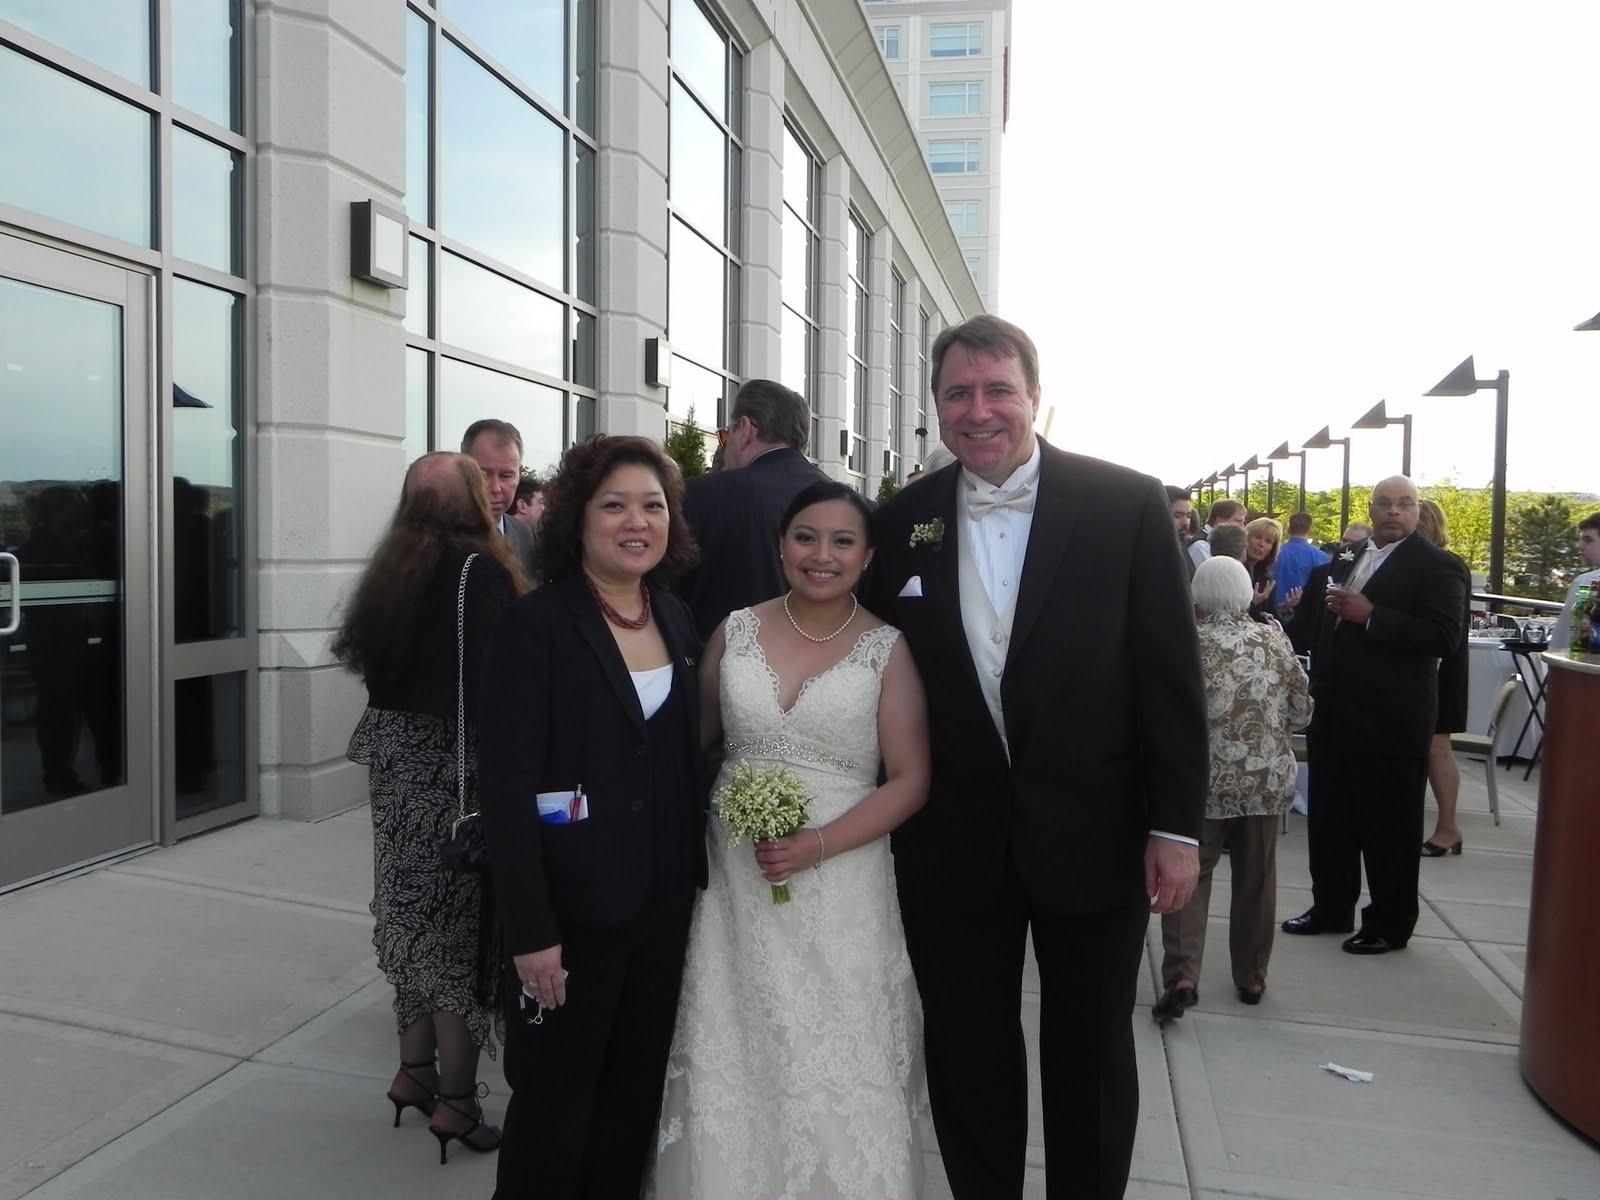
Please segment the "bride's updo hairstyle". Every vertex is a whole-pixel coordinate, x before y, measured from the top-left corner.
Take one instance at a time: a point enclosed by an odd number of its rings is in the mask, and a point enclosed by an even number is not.
[[[872,512],[862,495],[849,485],[833,480],[824,480],[810,485],[796,496],[782,516],[779,531],[779,542],[787,535],[790,527],[800,512],[814,505],[835,500],[842,500],[854,507],[861,518],[866,549],[873,547],[872,526]]]

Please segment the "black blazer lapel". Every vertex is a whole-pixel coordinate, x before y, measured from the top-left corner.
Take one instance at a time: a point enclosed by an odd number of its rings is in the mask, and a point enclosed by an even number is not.
[[[979,685],[961,614],[959,568],[961,549],[961,534],[956,491],[962,484],[962,472],[958,465],[936,474],[916,485],[933,489],[934,504],[927,518],[942,522],[944,534],[938,547],[920,546],[911,551],[911,561],[922,568],[924,598],[934,608],[939,622],[954,646],[966,680],[977,690]]]
[[[570,588],[568,597],[579,633],[595,655],[604,677],[639,733],[643,733],[644,719],[637,693],[620,652],[606,625],[604,616],[580,580],[575,588]]]
[[[677,612],[666,599],[666,593],[651,587],[653,609],[657,618],[657,625],[666,644],[674,669],[674,687],[679,688],[692,714],[699,713],[697,660],[693,652],[695,638],[689,629],[680,623]]]
[[[1078,520],[1082,505],[1081,480],[1075,479],[1068,456],[1041,441],[1041,461],[1038,491],[1020,583],[1007,658],[1007,667],[1015,659],[1050,597],[1056,574]]]

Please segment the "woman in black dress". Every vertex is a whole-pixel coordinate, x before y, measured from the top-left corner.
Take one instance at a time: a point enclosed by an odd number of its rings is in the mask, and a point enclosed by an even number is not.
[[[1428,776],[1439,814],[1434,831],[1423,843],[1419,851],[1424,858],[1462,854],[1463,838],[1456,818],[1461,776],[1450,743],[1450,735],[1467,729],[1469,654],[1468,640],[1471,623],[1471,569],[1455,554],[1451,555],[1466,583],[1467,606],[1459,644],[1451,654],[1440,661],[1438,679],[1438,711],[1436,729],[1429,747]],[[1421,500],[1417,532],[1443,550],[1449,546],[1447,517],[1435,501]]]
[[[425,454],[407,472],[398,508],[347,606],[332,652],[367,684],[369,704],[349,743],[348,758],[369,766],[375,851],[374,942],[380,967],[394,988],[401,1064],[389,1090],[397,1127],[406,1106],[425,1113],[442,1145],[457,1138],[476,1151],[496,1149],[499,1131],[481,1123],[476,1076],[481,1048],[493,1051],[499,974],[495,960],[492,913],[485,913],[480,878],[444,869],[439,856],[457,813],[457,737],[467,738],[467,808],[476,808],[473,737],[484,648],[497,619],[528,586],[507,543],[490,522],[482,471],[464,454]],[[462,606],[465,729],[458,729],[458,598]]]
[[[521,989],[508,1010],[506,1076],[512,1087],[498,1169],[498,1200],[608,1200],[638,1196],[653,1152],[696,887],[704,887],[706,774],[700,757],[696,663],[700,650],[688,608],[662,586],[696,556],[682,513],[682,477],[654,443],[635,437],[597,437],[572,448],[548,488],[541,535],[546,584],[511,608],[493,640],[491,654],[504,680],[482,711],[480,742],[483,814],[505,947]]]
[[[1275,590],[1275,563],[1282,540],[1282,527],[1274,518],[1261,517],[1247,523],[1245,527],[1246,545],[1244,564],[1251,577],[1253,594],[1248,614],[1257,621],[1268,621],[1275,617],[1272,597]]]

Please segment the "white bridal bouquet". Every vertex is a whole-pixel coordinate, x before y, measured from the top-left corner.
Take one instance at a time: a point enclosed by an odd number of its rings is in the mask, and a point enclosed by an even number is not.
[[[790,835],[804,825],[809,815],[810,799],[800,779],[786,767],[755,768],[746,761],[735,766],[729,774],[728,782],[717,790],[714,799],[719,817],[729,827],[729,845],[737,845],[746,837],[755,842],[769,841]],[[789,886],[786,882],[771,887],[773,903],[782,905],[790,900]]]

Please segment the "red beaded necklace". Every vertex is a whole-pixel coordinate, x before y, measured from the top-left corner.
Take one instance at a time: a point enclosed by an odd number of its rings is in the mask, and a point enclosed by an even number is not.
[[[620,628],[635,630],[643,629],[650,621],[652,612],[650,592],[641,579],[640,586],[642,612],[637,618],[631,619],[623,617],[602,595],[589,575],[585,571],[584,578],[590,592],[608,621]]]

